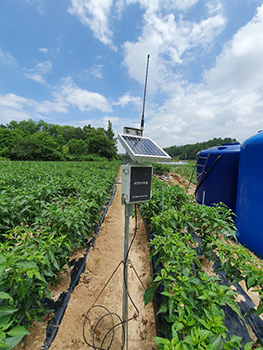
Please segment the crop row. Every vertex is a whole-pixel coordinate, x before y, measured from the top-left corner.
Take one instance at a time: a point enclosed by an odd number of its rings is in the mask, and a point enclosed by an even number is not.
[[[46,308],[44,302],[47,297],[51,297],[48,288],[49,284],[55,279],[60,269],[67,263],[75,248],[83,246],[92,233],[112,189],[114,184],[119,166],[118,162],[65,163],[51,162],[0,162],[1,173],[0,182],[0,322],[0,348],[6,350],[12,349],[28,332],[28,328],[33,320],[38,320],[51,311]]]
[[[260,298],[259,306],[248,311],[249,315],[256,312],[258,316],[263,313],[263,292],[262,288],[263,276],[263,264],[246,249],[236,242],[231,244],[227,236],[234,235],[235,230],[231,212],[223,206],[208,207],[199,205],[181,189],[177,186],[170,186],[153,179],[153,196],[151,201],[140,206],[141,213],[149,223],[153,238],[150,243],[151,249],[151,257],[155,262],[156,269],[151,278],[151,285],[145,292],[144,299],[146,304],[157,294],[162,299],[157,313],[163,316],[163,321],[159,331],[163,335],[154,339],[159,349],[170,350],[188,350],[205,349],[209,350],[234,349],[250,350],[254,346],[253,342],[244,343],[243,338],[233,334],[230,338],[229,331],[225,325],[225,318],[224,307],[230,307],[241,320],[248,315],[241,314],[236,301],[237,294],[230,285],[244,280],[248,289],[256,288]],[[217,263],[217,272],[224,271],[228,283],[225,285],[216,273],[208,274],[202,270],[202,259],[207,259]]]

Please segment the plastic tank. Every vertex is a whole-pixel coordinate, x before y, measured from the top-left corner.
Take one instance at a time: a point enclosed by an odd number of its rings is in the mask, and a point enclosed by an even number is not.
[[[199,204],[212,205],[216,203],[222,202],[235,212],[237,188],[237,182],[240,148],[240,143],[230,143],[217,147],[213,147],[209,149],[203,150],[197,154],[197,183],[195,195],[196,200]]]
[[[241,146],[239,172],[236,208],[236,214],[237,216],[235,222],[237,229],[237,237],[240,242],[248,247],[252,251],[263,258],[263,134],[262,130],[255,135],[247,139]]]

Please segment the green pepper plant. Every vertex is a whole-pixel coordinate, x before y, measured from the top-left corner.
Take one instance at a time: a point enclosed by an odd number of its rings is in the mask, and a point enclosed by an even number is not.
[[[145,305],[153,298],[155,293],[159,293],[163,300],[157,313],[163,315],[163,322],[158,332],[164,336],[155,337],[155,341],[159,349],[169,350],[176,349],[188,350],[201,349],[216,350],[227,349],[241,349],[242,338],[235,335],[227,336],[229,332],[224,323],[225,317],[223,309],[227,305],[242,319],[242,315],[235,300],[237,295],[230,285],[224,285],[219,277],[214,273],[208,275],[202,268],[202,259],[206,258],[212,261],[216,259],[221,262],[220,269],[224,270],[229,281],[236,282],[244,278],[249,288],[262,282],[262,270],[257,266],[257,273],[255,273],[256,265],[253,258],[248,259],[248,255],[237,243],[231,244],[228,237],[236,235],[232,214],[223,204],[212,207],[202,206],[196,203],[192,197],[185,194],[185,191],[177,186],[168,186],[163,182],[153,179],[153,196],[150,202],[139,205],[142,215],[148,221],[153,237],[150,242],[151,252],[151,258],[155,257],[155,266],[159,268],[151,275],[150,284],[144,295]],[[245,350],[253,349],[253,342],[249,342],[244,346]],[[261,313],[262,302],[258,308],[258,314]],[[244,253],[239,255],[240,250]]]
[[[51,312],[44,303],[45,298],[51,298],[48,286],[56,280],[58,273],[69,260],[75,248],[84,246],[92,234],[95,226],[99,221],[101,214],[113,188],[119,167],[119,162],[0,162],[1,175],[0,180],[0,320],[0,350],[7,350],[12,349],[29,333],[28,329],[34,320],[42,320],[44,315]]]

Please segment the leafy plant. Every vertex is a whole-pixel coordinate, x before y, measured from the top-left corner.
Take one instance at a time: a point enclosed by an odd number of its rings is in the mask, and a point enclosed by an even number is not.
[[[46,163],[36,162],[25,163],[11,162],[2,164],[0,166],[2,176],[0,180],[0,330],[0,348],[8,350],[16,346],[23,337],[30,333],[26,330],[31,324],[33,320],[41,320],[44,315],[51,312],[43,303],[44,299],[51,297],[48,287],[51,282],[55,280],[60,269],[67,263],[75,248],[83,246],[92,233],[113,187],[119,166],[119,162],[66,163],[44,162]]]
[[[227,305],[233,309],[239,317],[242,317],[235,301],[236,293],[227,285],[223,285],[219,277],[213,275],[209,276],[203,271],[200,261],[203,256],[210,260],[218,259],[218,269],[225,272],[229,282],[237,282],[244,279],[249,289],[263,284],[262,264],[256,259],[252,257],[246,249],[237,244],[229,244],[228,236],[234,236],[235,230],[232,213],[223,205],[208,207],[197,204],[180,189],[176,186],[171,187],[159,182],[153,181],[153,197],[151,201],[140,205],[141,212],[148,221],[153,237],[150,242],[151,252],[151,258],[154,258],[156,270],[150,280],[150,286],[144,294],[145,305],[152,299],[155,293],[159,294],[163,300],[157,313],[163,315],[163,323],[159,331],[164,337],[156,337],[155,341],[159,349],[241,349],[241,338],[235,335],[227,338],[228,331],[224,323],[225,316],[222,307]],[[256,313],[260,314],[263,310],[263,303],[262,298]],[[165,205],[160,205],[160,196],[165,192]],[[244,345],[246,350],[252,349],[253,341]],[[263,296],[262,290],[257,287],[260,297]],[[256,309],[249,312],[256,312]]]

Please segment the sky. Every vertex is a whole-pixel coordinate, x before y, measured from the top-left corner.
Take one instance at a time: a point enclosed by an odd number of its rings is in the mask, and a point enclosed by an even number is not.
[[[124,126],[139,127],[142,113],[147,58],[150,54],[145,110],[145,134],[162,147],[207,141],[215,137],[232,137],[242,142],[263,128],[263,3],[259,0],[28,0],[0,0],[0,124],[6,125],[12,120],[18,121],[32,119],[60,125],[107,127],[109,119],[116,135],[122,132]]]

